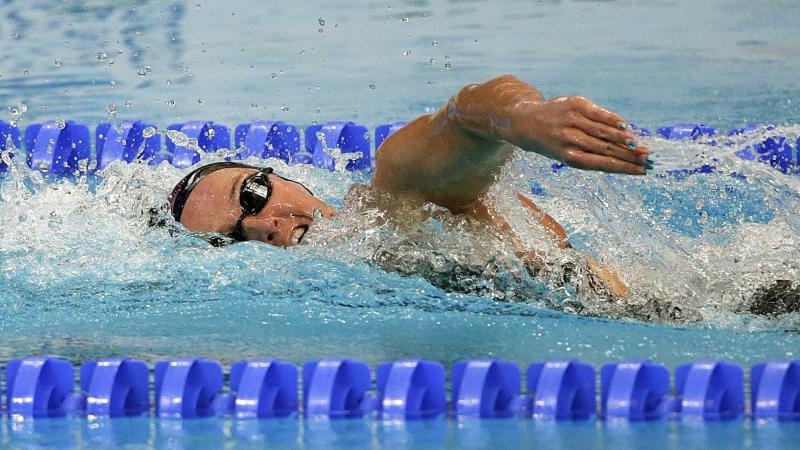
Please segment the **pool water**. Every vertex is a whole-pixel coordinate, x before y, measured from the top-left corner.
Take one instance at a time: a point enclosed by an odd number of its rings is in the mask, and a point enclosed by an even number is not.
[[[166,166],[112,164],[96,178],[49,184],[17,158],[0,184],[0,361],[51,353],[77,362],[118,354],[150,361],[181,355],[197,355],[229,363],[267,355],[298,363],[322,357],[351,357],[374,364],[403,357],[424,357],[450,365],[460,359],[492,357],[527,364],[538,360],[576,358],[596,365],[627,359],[651,359],[670,366],[702,359],[723,359],[746,366],[771,359],[796,359],[800,353],[800,313],[769,319],[747,313],[753,291],[778,279],[799,280],[800,178],[734,155],[735,150],[771,135],[800,136],[800,53],[795,34],[800,12],[786,1],[628,2],[470,2],[300,2],[289,8],[249,0],[231,5],[196,0],[191,2],[4,2],[0,7],[4,60],[0,68],[0,103],[9,107],[0,119],[26,125],[56,118],[95,124],[107,120],[138,119],[165,126],[192,119],[209,119],[232,126],[254,120],[280,120],[303,127],[332,120],[354,120],[370,127],[434,111],[462,85],[510,72],[538,87],[546,97],[581,94],[647,128],[685,121],[706,123],[723,130],[748,124],[775,124],[750,136],[675,142],[646,137],[657,163],[655,175],[645,178],[551,169],[549,162],[535,155],[521,155],[508,166],[491,193],[522,237],[541,245],[552,262],[576,257],[550,248],[515,205],[514,190],[527,193],[566,228],[576,247],[618,269],[635,294],[627,305],[590,297],[573,300],[543,281],[519,276],[507,245],[443,213],[408,230],[374,226],[375,209],[342,201],[352,183],[366,182],[369,176],[270,162],[341,210],[311,231],[306,244],[288,251],[253,242],[218,249],[191,235],[146,226],[148,209],[162,204],[173,184],[187,171]],[[366,436],[343,425],[343,444],[390,445],[393,439],[430,439],[437,445],[504,442],[555,443],[613,442],[616,431],[593,424],[550,427],[541,423],[492,422],[468,425],[408,424],[426,430],[419,435],[365,422]],[[784,427],[774,436],[738,422],[705,429],[667,423],[653,426],[669,446],[695,442],[758,445],[797,432]],[[453,260],[480,266],[500,261],[494,277],[459,280],[475,289],[443,290],[436,281]],[[5,439],[30,439],[41,444],[67,426],[76,442],[83,442],[86,423],[63,420],[15,435],[9,423]],[[376,255],[387,253],[430,271],[425,277],[376,264]],[[141,419],[130,436],[148,430],[142,445],[159,442],[162,425]],[[233,447],[238,425],[220,421],[216,442]],[[715,173],[678,177],[669,170],[715,164]],[[302,430],[289,432],[288,441],[323,445]],[[624,439],[650,439],[650,428],[631,427]]]

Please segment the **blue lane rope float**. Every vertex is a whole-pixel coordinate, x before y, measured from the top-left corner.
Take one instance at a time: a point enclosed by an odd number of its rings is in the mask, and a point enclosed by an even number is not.
[[[230,388],[232,392],[224,403],[224,409],[217,408],[218,413],[227,416],[232,416],[239,419],[285,417],[289,416],[298,410],[298,368],[294,365],[281,360],[245,360],[231,366],[230,375]]]
[[[521,377],[519,367],[512,363],[499,360],[473,360],[457,362],[451,369],[452,385],[452,404],[454,414],[461,417],[478,418],[502,418],[511,417],[519,412],[515,407],[521,391]]]
[[[532,413],[534,418],[543,419],[568,420],[586,420],[594,416],[596,408],[595,389],[595,382],[596,376],[594,367],[588,364],[577,361],[549,361],[540,363],[531,364],[528,368],[526,373],[528,390],[535,393]]]
[[[218,362],[205,359],[180,358],[172,360],[156,362],[154,370],[155,415],[160,418],[197,418],[214,416],[214,399],[223,387],[223,368]]]
[[[530,364],[526,371],[526,392],[522,388],[521,370],[516,364],[494,358],[455,362],[451,370],[451,399],[446,401],[445,367],[435,361],[407,359],[380,364],[373,386],[372,371],[366,363],[349,359],[327,359],[305,363],[302,372],[302,403],[298,399],[298,368],[291,363],[267,359],[242,361],[231,366],[227,391],[222,366],[218,362],[200,358],[180,358],[156,362],[153,373],[154,407],[151,411],[148,365],[130,358],[114,358],[85,362],[80,370],[79,391],[74,390],[74,368],[70,362],[54,357],[33,357],[10,361],[5,368],[6,386],[5,412],[16,419],[62,417],[66,415],[116,418],[153,414],[159,419],[190,419],[208,417],[259,419],[300,416],[311,419],[342,419],[366,417],[394,420],[422,420],[442,417],[465,418],[527,418],[557,421],[616,420],[635,421],[676,420],[735,420],[744,416],[757,420],[800,421],[800,361],[770,361],[753,365],[750,372],[750,407],[745,409],[744,372],[740,366],[722,361],[708,361],[682,365],[675,370],[673,389],[666,366],[648,361],[630,361],[603,365],[600,376],[601,386],[598,406],[594,366],[575,360],[549,361]]]
[[[785,137],[779,136],[773,136],[755,144],[742,149],[736,152],[736,155],[745,160],[757,160],[763,163],[767,163],[784,173],[789,173],[796,170],[800,164],[800,160],[794,160],[790,140]],[[760,128],[754,125],[742,128],[734,128],[729,131],[728,136],[744,135],[755,132]],[[775,130],[774,126],[768,125],[766,130]],[[800,138],[798,140],[798,148],[800,148]],[[797,156],[800,158],[800,152]]]
[[[773,361],[773,362],[755,364],[751,370],[751,396],[752,414],[754,418],[759,419],[799,420],[800,410],[800,361]]]
[[[328,123],[310,126],[305,130],[306,151],[312,155],[313,165],[332,171],[335,170],[335,162],[333,156],[329,154],[329,149],[339,148],[343,154],[361,152],[360,157],[348,161],[345,169],[351,171],[369,169],[372,165],[370,149],[370,139],[367,127],[353,122],[328,122]]]
[[[240,124],[234,130],[234,143],[239,152],[228,159],[243,159],[248,157],[277,158],[291,164],[310,164],[333,171],[337,165],[329,149],[338,148],[347,162],[344,169],[351,171],[368,171],[372,169],[374,155],[387,137],[401,128],[406,122],[395,122],[376,126],[372,140],[366,126],[353,122],[331,122],[309,126],[304,133],[298,126],[277,121]],[[162,147],[161,136],[154,125],[138,121],[123,121],[116,124],[102,123],[95,130],[95,167],[100,170],[115,161],[143,160],[155,165],[165,161],[179,168],[191,167],[200,160],[200,151],[209,152],[232,147],[229,127],[210,121],[197,120],[168,126],[167,131],[181,131],[177,144],[168,134]],[[24,143],[27,164],[30,168],[41,171],[54,178],[64,177],[73,178],[83,173],[93,173],[92,164],[86,170],[79,163],[92,155],[88,126],[72,121],[50,121],[32,125],[25,130]],[[741,158],[766,163],[786,174],[800,174],[800,138],[793,142],[785,136],[770,136],[754,144],[738,146],[734,153]],[[708,145],[718,145],[711,138],[718,135],[717,130],[707,125],[687,123],[660,127],[657,132],[658,137],[670,140],[698,140]],[[19,129],[0,120],[0,151],[6,151],[9,144],[18,149],[22,148]],[[717,169],[713,161],[694,168],[668,170],[665,175],[682,179],[694,174],[714,173]],[[769,131],[775,126],[751,126],[730,129],[727,136],[746,135],[762,129]],[[639,136],[652,136],[650,130],[630,125]],[[544,188],[535,183],[532,187],[532,195],[546,195]],[[551,168],[555,174],[567,168],[563,163],[552,163]],[[7,165],[0,159],[0,173],[7,170]],[[360,153],[359,158],[353,158],[353,153]]]
[[[717,132],[715,128],[701,124],[686,123],[684,124],[677,124],[658,128],[657,133],[660,137],[671,140],[684,140],[688,139],[695,140],[705,137],[717,136]]]
[[[161,149],[161,143],[158,135],[152,135],[148,137],[145,131],[148,128],[155,130],[155,126],[139,121],[123,121],[115,126],[110,123],[103,123],[97,126],[95,134],[96,150],[96,170],[102,170],[113,161],[123,161],[129,163],[138,160],[150,161],[150,164],[156,164],[161,161],[157,161],[153,158]]]
[[[601,406],[600,417],[607,419],[627,419],[635,421],[660,420],[672,410],[669,400],[670,382],[668,369],[663,365],[647,361],[632,361],[603,365],[601,372]]]
[[[231,144],[230,132],[226,126],[217,124],[211,121],[194,120],[180,124],[173,124],[168,126],[167,130],[178,131],[186,136],[190,140],[196,141],[196,147],[206,152],[213,152],[220,149],[226,148],[230,148]],[[188,142],[175,142],[168,136],[166,140],[166,145],[168,152],[172,154],[171,164],[176,167],[185,168],[195,164],[200,161],[200,155],[198,151],[192,148],[187,147]]]
[[[149,367],[144,363],[130,358],[110,358],[97,361],[87,361],[80,368],[80,397],[79,410],[91,417],[120,417],[141,415],[149,411]]]
[[[684,417],[712,420],[723,420],[737,418],[745,412],[744,393],[744,377],[742,368],[736,365],[718,361],[713,361],[682,365],[675,370],[676,398],[681,400],[675,403],[675,412]]]
[[[363,362],[347,359],[325,359],[306,363],[303,367],[303,413],[306,418],[355,418],[364,416],[369,410],[370,398],[365,395],[371,389],[370,368]]]
[[[376,387],[378,394],[378,412],[382,418],[391,420],[404,419],[425,419],[438,417],[446,413],[445,370],[442,364],[430,360],[403,360],[384,363],[379,366],[376,373]]]
[[[237,126],[235,130],[235,147],[243,149],[236,155],[236,159],[243,159],[253,156],[261,158],[277,158],[287,162],[295,162],[295,155],[301,152],[300,133],[298,127],[278,121],[273,122],[254,122]],[[308,163],[308,161],[299,159],[296,162]]]
[[[41,124],[34,124],[27,127],[25,131],[25,144],[27,151],[27,165],[33,169],[58,177],[74,177],[76,172],[86,172],[88,168],[88,163],[91,153],[89,130],[87,126],[73,121],[60,121],[52,120]],[[87,162],[87,167],[83,168],[79,167],[79,161]]]

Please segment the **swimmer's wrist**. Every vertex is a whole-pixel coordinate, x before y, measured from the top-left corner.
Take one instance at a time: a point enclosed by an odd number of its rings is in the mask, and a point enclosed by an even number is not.
[[[524,151],[529,152],[541,153],[541,147],[537,136],[541,135],[544,124],[541,115],[542,106],[546,101],[528,98],[524,98],[516,101],[509,109],[509,120],[510,126],[504,140],[518,147]]]

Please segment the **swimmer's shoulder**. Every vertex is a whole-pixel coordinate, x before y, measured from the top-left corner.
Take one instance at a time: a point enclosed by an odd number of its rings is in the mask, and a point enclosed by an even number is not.
[[[406,194],[413,192],[419,188],[421,173],[428,164],[426,160],[430,157],[431,148],[429,136],[427,136],[432,115],[424,115],[410,122],[387,138],[378,149],[375,160],[375,171],[370,185],[377,190],[393,194]]]

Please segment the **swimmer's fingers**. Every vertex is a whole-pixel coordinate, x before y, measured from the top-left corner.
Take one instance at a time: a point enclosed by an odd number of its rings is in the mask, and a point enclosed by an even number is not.
[[[621,173],[633,175],[642,175],[646,174],[646,167],[642,165],[632,163],[609,156],[595,154],[584,151],[578,148],[569,148],[562,154],[564,162],[568,165],[575,168],[586,170],[594,170],[612,173]]]
[[[636,138],[632,133],[615,128],[603,123],[593,121],[585,118],[582,118],[574,125],[585,133],[596,138],[609,143],[620,145],[631,151],[641,154],[648,154],[650,150],[648,147],[637,142]]]
[[[589,100],[582,97],[577,97],[581,100],[577,102],[580,112],[587,118],[593,121],[602,123],[619,130],[625,130],[628,126],[627,122],[619,115],[606,110],[598,106]]]
[[[634,151],[624,146],[604,141],[589,135],[578,129],[573,128],[565,131],[566,138],[572,145],[586,152],[609,157],[628,162],[632,164],[643,166],[647,165],[646,155]]]

